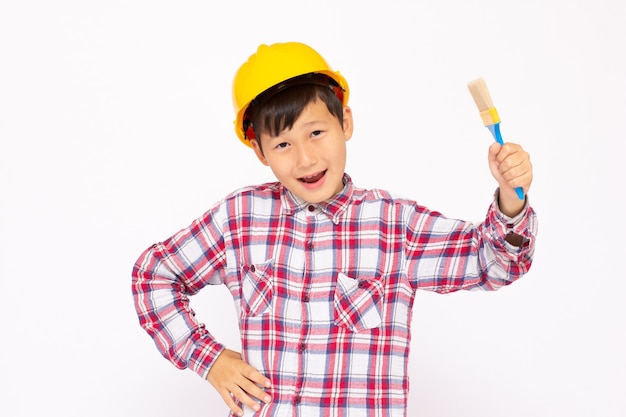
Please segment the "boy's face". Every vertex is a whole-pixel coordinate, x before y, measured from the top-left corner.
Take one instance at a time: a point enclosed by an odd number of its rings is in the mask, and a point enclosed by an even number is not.
[[[294,194],[308,202],[318,203],[330,198],[343,189],[343,177],[346,161],[346,142],[352,137],[353,121],[350,108],[344,106],[343,115],[343,125],[330,113],[322,100],[318,99],[305,108],[290,130],[283,130],[279,135],[274,137],[267,134],[261,134],[259,138],[262,144],[262,153],[257,140],[251,140],[251,145],[260,161],[271,168],[278,181]]]

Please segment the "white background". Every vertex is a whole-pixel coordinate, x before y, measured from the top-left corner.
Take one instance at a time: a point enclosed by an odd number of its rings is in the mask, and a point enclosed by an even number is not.
[[[183,228],[225,194],[240,186],[273,180],[271,173],[236,139],[232,128],[231,77],[260,43],[300,41],[310,44],[349,80],[356,128],[348,147],[348,171],[358,186],[385,188],[410,197],[449,216],[481,221],[495,186],[487,168],[486,153],[492,138],[481,122],[465,84],[478,76],[485,77],[501,117],[504,140],[519,142],[531,153],[536,178],[529,196],[541,219],[535,262],[529,274],[519,282],[495,293],[418,294],[415,303],[410,373],[409,416],[431,417],[626,416],[626,323],[625,220],[623,152],[626,135],[626,3],[620,0],[438,1],[171,1],[109,1],[1,1],[0,19],[0,416],[226,416],[227,410],[210,385],[190,371],[179,371],[162,358],[137,322],[129,281],[132,265],[143,249]],[[216,337],[235,350],[239,345],[233,304],[224,287],[211,288],[192,299],[192,305]]]

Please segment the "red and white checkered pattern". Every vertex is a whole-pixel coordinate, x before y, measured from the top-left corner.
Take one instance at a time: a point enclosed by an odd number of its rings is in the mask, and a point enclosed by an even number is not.
[[[247,408],[247,416],[340,416],[361,417],[405,416],[408,391],[407,360],[409,356],[411,313],[415,292],[421,289],[443,293],[472,289],[494,290],[514,281],[527,272],[531,264],[537,224],[534,211],[528,206],[513,220],[500,213],[494,200],[483,223],[477,225],[445,217],[414,202],[382,191],[358,189],[346,174],[344,190],[331,201],[312,205],[298,199],[277,183],[245,188],[228,196],[176,235],[145,250],[133,269],[133,292],[140,323],[153,339],[161,353],[179,368],[190,368],[204,377],[224,347],[196,320],[187,298],[209,284],[226,284],[238,309],[244,359],[271,380],[273,402],[256,413]],[[511,231],[524,237],[524,243],[519,249],[504,240]]]

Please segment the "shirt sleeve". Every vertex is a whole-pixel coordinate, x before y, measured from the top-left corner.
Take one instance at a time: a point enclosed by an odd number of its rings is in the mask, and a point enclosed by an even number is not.
[[[226,259],[222,229],[217,207],[193,222],[190,226],[164,241],[153,245],[142,253],[134,265],[132,272],[132,290],[134,301],[140,324],[152,338],[162,355],[180,369],[188,368],[205,378],[215,360],[224,349],[206,329],[204,325],[196,320],[194,311],[189,307],[189,297],[208,284],[220,284],[224,281]]]
[[[533,259],[537,229],[537,216],[527,200],[521,212],[513,218],[506,216],[498,209],[497,190],[493,201],[489,207],[484,221],[477,225],[464,221],[447,218],[439,213],[430,211],[417,205],[409,219],[406,241],[407,271],[414,288],[442,293],[448,293],[460,290],[496,290],[517,280],[529,271]],[[521,242],[520,246],[513,245],[507,241],[508,234],[517,234]]]

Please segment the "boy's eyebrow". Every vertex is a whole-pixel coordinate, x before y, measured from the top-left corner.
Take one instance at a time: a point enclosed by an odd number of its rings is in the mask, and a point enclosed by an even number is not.
[[[281,135],[286,131],[290,131],[293,129],[293,125],[290,129],[286,128],[280,131],[277,136],[273,136],[267,133],[263,135],[267,143],[274,141],[279,141],[285,138]],[[315,119],[302,124],[302,127],[307,128],[311,128],[311,126],[320,125],[318,124],[327,125],[328,121],[323,120]]]
[[[320,125],[328,125],[330,122],[328,120],[320,119],[317,118],[312,120],[306,121],[301,124],[302,127],[306,128],[310,128],[311,126]],[[288,129],[286,128],[282,130],[279,133],[279,135],[286,130],[293,130],[293,125],[292,127]]]
[[[316,119],[314,120],[308,121],[303,123],[303,126],[307,127],[308,126],[318,124],[328,124],[328,121],[326,120],[322,120]]]

